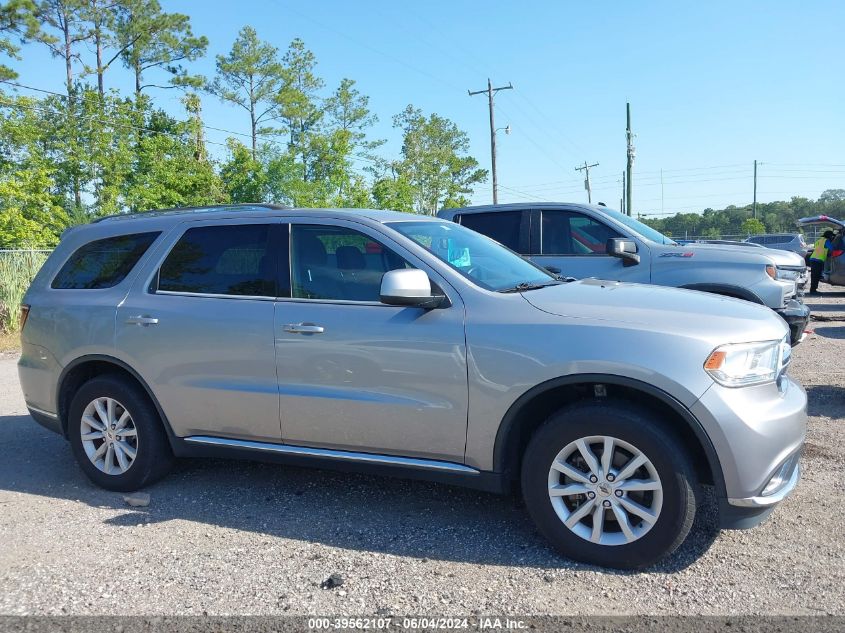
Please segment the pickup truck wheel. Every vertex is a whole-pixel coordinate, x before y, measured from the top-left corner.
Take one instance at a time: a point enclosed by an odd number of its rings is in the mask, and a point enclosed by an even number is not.
[[[68,433],[74,456],[84,472],[94,483],[106,489],[125,492],[139,489],[164,475],[171,465],[173,458],[159,415],[145,393],[136,385],[118,376],[101,376],[88,381],[75,394],[69,409]]]
[[[682,444],[663,427],[655,414],[626,402],[578,402],[555,413],[532,436],[522,459],[522,492],[529,512],[541,533],[566,557],[595,565],[625,569],[640,568],[656,562],[673,552],[685,539],[693,523],[696,506],[697,483],[690,459]]]

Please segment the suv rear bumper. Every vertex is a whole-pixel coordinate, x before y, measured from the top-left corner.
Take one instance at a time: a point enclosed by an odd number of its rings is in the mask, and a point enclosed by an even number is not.
[[[791,344],[794,346],[801,342],[804,336],[804,331],[809,321],[810,315],[810,308],[796,299],[787,300],[785,307],[775,310],[777,314],[782,317],[789,327]]]
[[[57,415],[29,406],[28,405],[28,410],[31,416],[38,424],[47,429],[56,433],[63,435],[62,425]]]

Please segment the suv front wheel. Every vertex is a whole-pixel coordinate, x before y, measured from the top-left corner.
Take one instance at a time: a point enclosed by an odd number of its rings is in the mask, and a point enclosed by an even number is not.
[[[653,412],[622,401],[578,402],[555,413],[535,432],[526,449],[522,465],[522,491],[529,512],[541,532],[565,557],[597,565],[627,569],[647,566],[672,553],[683,541],[691,528],[695,513],[697,484],[688,453],[674,435],[667,431]]]
[[[138,385],[119,376],[107,375],[94,378],[83,385],[74,396],[69,409],[68,434],[74,455],[85,474],[96,484],[106,489],[125,492],[139,489],[164,475],[171,465],[173,458],[159,415],[147,396]]]

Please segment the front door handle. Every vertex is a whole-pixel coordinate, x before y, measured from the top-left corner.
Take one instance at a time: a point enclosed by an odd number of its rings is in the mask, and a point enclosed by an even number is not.
[[[159,319],[145,315],[137,316],[128,317],[125,322],[128,324],[134,324],[144,326],[154,325],[159,323]]]
[[[319,334],[325,332],[324,327],[318,325],[307,323],[299,323],[297,324],[287,324],[283,326],[283,330],[288,333],[309,334]]]

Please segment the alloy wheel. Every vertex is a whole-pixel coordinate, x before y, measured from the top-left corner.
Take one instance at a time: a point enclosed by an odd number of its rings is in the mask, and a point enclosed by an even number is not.
[[[90,402],[83,411],[80,427],[82,446],[89,459],[97,469],[109,475],[120,475],[128,471],[136,459],[138,448],[137,430],[128,410],[115,399],[107,397],[99,397]]]
[[[595,544],[614,546],[628,544],[641,538],[657,523],[663,503],[663,487],[656,469],[647,456],[631,444],[614,437],[598,435],[580,438],[570,443],[559,452],[551,464],[548,477],[548,494],[555,512],[567,528],[580,537]]]

